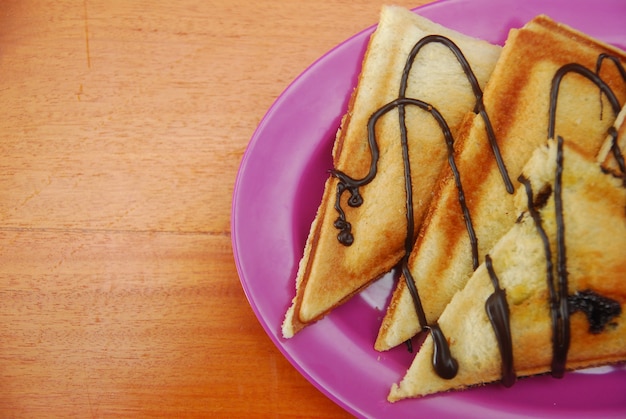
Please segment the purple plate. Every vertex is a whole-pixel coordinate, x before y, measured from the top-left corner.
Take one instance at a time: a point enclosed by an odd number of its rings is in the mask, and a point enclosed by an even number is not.
[[[403,417],[419,415],[498,417],[538,416],[547,417],[567,416],[626,417],[626,370],[624,366],[602,368],[567,374],[561,381],[545,376],[521,380],[510,390],[496,384],[470,390],[392,403],[385,401],[391,383],[399,381],[411,362],[413,356],[403,347],[384,353],[373,351],[373,345],[388,296],[393,286],[391,274],[381,279],[321,321],[288,340],[282,339],[280,329],[284,314],[293,298],[296,272],[310,226],[321,197],[327,172],[332,166],[331,152],[334,136],[357,78],[361,60],[373,26],[352,37],[319,59],[291,84],[272,106],[253,135],[241,164],[234,191],[232,213],[232,242],[240,279],[250,304],[267,333],[286,358],[312,383],[329,397],[352,414],[365,417]],[[520,26],[541,12],[623,49],[626,45],[626,0],[448,0],[431,4],[415,10],[419,14],[464,33],[502,45],[510,28]]]

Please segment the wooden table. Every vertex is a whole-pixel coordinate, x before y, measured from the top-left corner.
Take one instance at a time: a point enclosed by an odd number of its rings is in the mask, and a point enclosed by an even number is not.
[[[285,359],[266,336],[244,296],[234,264],[230,235],[231,198],[238,165],[253,131],[272,102],[301,71],[330,48],[376,21],[382,2],[371,0],[282,1],[190,0],[176,2],[79,0],[35,1],[9,0],[0,4],[0,417],[135,417],[156,416],[347,417],[346,413],[311,385]],[[413,8],[429,0],[394,1]]]

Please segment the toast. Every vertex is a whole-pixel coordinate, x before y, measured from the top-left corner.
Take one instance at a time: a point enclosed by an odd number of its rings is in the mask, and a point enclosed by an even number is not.
[[[521,179],[525,186],[516,191],[515,200],[522,211],[518,220],[490,251],[484,262],[476,270],[463,290],[456,294],[439,319],[439,325],[450,344],[450,351],[459,367],[455,377],[443,380],[432,367],[433,338],[429,335],[399,385],[393,385],[388,397],[390,401],[476,386],[500,380],[507,386],[513,385],[517,377],[551,372],[557,379],[568,370],[612,364],[626,360],[626,282],[623,277],[626,267],[624,252],[626,245],[626,191],[620,178],[606,172],[573,143],[566,140],[539,147],[525,167]]]
[[[599,85],[594,80],[599,56],[605,54],[623,63],[626,59],[624,52],[543,16],[538,16],[522,28],[511,30],[496,67],[485,89],[484,104],[495,138],[496,152],[492,147],[484,119],[479,115],[470,115],[463,123],[455,147],[455,157],[464,195],[465,208],[462,207],[456,180],[450,168],[444,168],[430,207],[426,215],[408,263],[408,270],[414,281],[418,295],[414,296],[407,286],[406,275],[398,282],[379,332],[375,345],[376,350],[387,350],[408,340],[425,327],[435,323],[454,294],[463,287],[486,253],[516,220],[512,192],[520,186],[512,177],[519,173],[535,148],[557,133],[576,145],[587,156],[596,156],[617,113],[626,99],[626,84],[619,67],[605,62],[598,72],[607,90],[602,93]],[[418,311],[413,307],[421,302],[423,321],[418,320]],[[502,168],[498,163],[497,154],[501,156]],[[551,93],[556,93],[555,101],[551,101]]]
[[[288,339],[307,325],[318,320],[393,268],[407,252],[406,244],[413,241],[406,236],[413,236],[430,202],[432,188],[447,157],[446,141],[456,130],[466,112],[474,107],[478,93],[486,83],[500,54],[501,47],[454,32],[400,7],[387,6],[382,9],[379,25],[369,40],[358,82],[339,130],[333,148],[333,170],[326,182],[322,200],[310,230],[296,278],[296,294],[286,314],[282,327],[282,335]],[[436,36],[443,36],[461,50],[470,66],[476,84],[471,84],[452,48]],[[444,138],[444,130],[433,116],[436,111],[443,117],[451,134]],[[401,146],[403,119],[408,147]],[[408,160],[412,172],[407,181],[404,165]],[[355,187],[354,181],[372,176]],[[430,40],[416,49],[416,45],[426,38]],[[406,212],[410,201],[414,210]]]

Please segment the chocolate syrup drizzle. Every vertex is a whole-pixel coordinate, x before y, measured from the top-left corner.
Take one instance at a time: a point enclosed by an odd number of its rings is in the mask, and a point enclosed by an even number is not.
[[[514,369],[513,350],[509,318],[510,313],[507,299],[506,298],[506,291],[499,287],[499,280],[493,268],[491,256],[487,254],[484,261],[494,289],[494,293],[489,296],[485,304],[485,308],[495,333],[501,355],[502,363],[502,384],[506,387],[510,387],[516,382],[516,374]]]
[[[358,207],[364,203],[359,188],[371,182],[376,177],[379,152],[374,129],[377,121],[386,113],[394,107],[398,108],[401,133],[401,140],[405,170],[405,188],[407,192],[407,208],[412,209],[412,192],[408,149],[407,130],[405,120],[405,106],[412,103],[403,103],[401,99],[406,99],[406,93],[408,81],[414,61],[421,49],[425,46],[432,43],[439,43],[445,46],[455,55],[469,82],[476,99],[474,110],[475,114],[480,114],[484,121],[490,145],[508,193],[513,193],[514,188],[507,171],[497,144],[493,128],[484,106],[482,98],[483,93],[469,63],[459,48],[448,38],[438,35],[431,35],[423,38],[415,44],[408,56],[401,79],[398,99],[385,105],[370,117],[368,124],[368,143],[371,155],[370,167],[367,175],[360,179],[356,179],[339,170],[334,170],[330,173],[339,180],[336,192],[335,208],[339,215],[333,225],[339,230],[338,239],[340,243],[349,246],[354,242],[352,227],[341,206],[341,198],[345,191],[350,193],[347,203],[351,207]],[[453,172],[466,225],[471,242],[474,268],[479,265],[477,241],[465,201],[459,174],[453,156],[453,139],[446,137],[446,144],[448,148],[448,161]],[[407,227],[406,248],[409,252],[414,243],[414,226],[412,217],[413,211],[407,213],[411,225]]]
[[[619,170],[623,178],[623,183],[626,187],[626,165],[623,154],[620,149],[617,141],[618,135],[617,129],[614,127],[610,127],[609,132],[610,137],[611,135],[611,150],[618,165]]]
[[[456,375],[458,368],[458,362],[452,357],[448,343],[438,324],[428,322],[413,278],[408,267],[408,257],[414,246],[414,230],[412,184],[407,131],[405,120],[405,109],[407,105],[415,106],[431,114],[437,121],[444,135],[448,154],[448,161],[453,173],[466,226],[470,239],[474,270],[479,264],[477,239],[473,228],[460,177],[454,158],[453,137],[445,120],[438,110],[426,102],[406,97],[407,84],[415,58],[423,47],[431,43],[438,43],[447,47],[455,56],[470,84],[476,100],[474,108],[474,112],[483,118],[491,148],[500,171],[507,193],[513,193],[514,189],[501,155],[492,126],[482,99],[483,93],[467,59],[453,41],[443,36],[431,35],[423,38],[415,44],[408,57],[402,75],[398,98],[377,110],[368,120],[368,142],[371,154],[371,162],[368,174],[360,179],[354,179],[338,169],[331,172],[338,180],[335,207],[339,215],[334,224],[340,231],[338,235],[339,242],[347,246],[353,244],[352,226],[347,220],[341,205],[341,198],[344,192],[349,192],[348,205],[352,207],[358,207],[364,202],[358,188],[371,182],[376,175],[379,156],[379,150],[376,140],[375,125],[382,116],[393,109],[398,108],[405,178],[407,226],[407,232],[405,240],[405,254],[401,262],[401,269],[413,300],[417,316],[425,331],[430,331],[434,341],[433,365],[439,376],[450,379]]]
[[[560,378],[564,375],[570,338],[570,328],[568,298],[568,286],[565,247],[565,227],[563,223],[561,189],[562,185],[561,181],[563,158],[562,150],[563,138],[558,135],[557,142],[557,161],[554,192],[557,232],[557,277],[558,293],[554,288],[554,281],[548,277],[548,284],[550,291],[550,302],[553,331],[553,348],[552,375],[556,378]],[[576,73],[585,77],[594,83],[607,98],[615,115],[619,113],[621,106],[617,98],[609,86],[600,78],[598,74],[602,61],[611,57],[603,54],[599,56],[596,73],[579,64],[574,63],[565,65],[559,69],[555,75],[552,83],[548,132],[548,138],[554,138],[555,132],[555,122],[559,88],[564,76],[570,73]],[[541,224],[537,224],[537,229],[542,229]],[[546,259],[549,255],[548,248],[546,250]],[[618,68],[624,69],[619,64]],[[625,75],[622,70],[621,75]]]
[[[602,67],[603,63],[607,60],[613,63],[623,79],[626,80],[626,70],[619,59],[615,56],[611,55],[607,53],[601,53],[598,57],[596,64],[595,73],[599,75]]]
[[[600,77],[597,73],[577,63],[571,63],[563,66],[556,72],[552,82],[550,97],[549,122],[548,127],[548,138],[554,138],[555,134],[557,104],[560,85],[564,77],[571,73],[576,73],[588,79],[596,85],[607,98],[615,115],[619,113],[621,106],[616,96],[612,90]],[[626,82],[626,73],[621,72],[625,77]],[[599,118],[602,119],[602,114]]]
[[[408,258],[414,246],[414,230],[412,184],[409,150],[405,113],[405,106],[415,106],[431,115],[438,123],[444,135],[448,153],[448,162],[453,174],[472,249],[472,258],[474,271],[479,265],[477,241],[466,202],[461,180],[454,158],[454,140],[446,121],[438,110],[424,101],[406,97],[407,84],[413,63],[421,48],[431,43],[443,44],[455,55],[469,82],[476,99],[474,113],[480,115],[484,122],[491,149],[499,169],[507,193],[512,194],[514,189],[498,146],[491,122],[484,106],[483,93],[469,63],[459,48],[450,39],[437,35],[425,37],[416,43],[409,55],[403,71],[398,98],[381,107],[369,118],[367,129],[371,160],[368,175],[356,180],[340,170],[332,170],[330,174],[338,179],[335,208],[339,215],[334,224],[339,231],[338,242],[350,247],[354,240],[351,226],[341,205],[341,197],[346,191],[350,193],[347,203],[351,207],[358,207],[364,203],[359,188],[370,183],[376,175],[379,156],[375,127],[380,118],[393,109],[398,108],[405,179],[407,230],[405,242],[405,254],[400,263],[401,270],[412,298],[419,321],[425,331],[431,333],[434,345],[433,356],[433,367],[439,376],[446,379],[454,378],[458,370],[458,363],[451,353],[448,341],[437,322],[428,323],[416,285],[408,266]],[[561,195],[563,162],[562,144],[564,140],[559,135],[554,194],[557,225],[557,292],[554,281],[551,248],[538,211],[533,202],[533,192],[529,181],[522,175],[518,180],[525,186],[528,198],[528,208],[543,242],[546,259],[546,275],[550,296],[550,303],[553,328],[553,350],[552,373],[554,377],[562,377],[565,370],[570,337],[569,315],[573,308],[568,306],[568,289],[562,201]],[[491,257],[486,254],[485,261],[495,292],[486,300],[485,309],[494,329],[502,358],[502,381],[505,386],[512,386],[516,379],[514,367],[508,303],[505,290],[500,287],[498,278],[493,269]],[[626,72],[617,58],[603,53],[597,60],[596,73],[578,64],[567,64],[560,68],[554,76],[550,96],[548,138],[554,138],[556,113],[560,83],[568,73],[577,73],[587,78],[599,87],[600,93],[606,96],[615,114],[620,110],[619,102],[610,87],[598,76],[604,59],[612,61],[617,67],[626,82]],[[617,133],[610,132],[614,137],[612,149],[621,171],[626,173],[623,157],[616,142]]]
[[[542,225],[542,221],[533,201],[533,194],[530,181],[522,175],[518,179],[525,187],[528,200],[528,209],[543,243],[546,262],[546,276],[549,293],[551,317],[553,333],[552,339],[553,353],[551,368],[553,377],[561,378],[565,371],[570,341],[570,323],[569,316],[572,310],[568,303],[570,299],[568,288],[568,277],[566,257],[565,230],[563,215],[562,188],[563,154],[563,138],[558,135],[554,189],[555,214],[556,226],[556,270],[557,276],[556,287],[553,273],[552,252],[547,235]],[[611,89],[598,75],[599,70],[602,59],[599,59],[597,68],[595,73],[582,65],[574,63],[565,65],[556,72],[552,82],[549,113],[548,138],[554,138],[557,105],[560,85],[564,77],[570,73],[576,73],[585,77],[595,84],[607,98],[615,115],[619,113],[621,106],[617,98]]]

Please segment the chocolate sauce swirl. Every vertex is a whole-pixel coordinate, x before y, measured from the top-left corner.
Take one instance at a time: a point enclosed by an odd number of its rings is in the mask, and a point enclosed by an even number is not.
[[[565,235],[565,227],[563,215],[562,190],[563,150],[563,139],[560,135],[557,139],[557,148],[554,190],[549,189],[549,193],[554,194],[556,227],[557,281],[555,285],[552,250],[538,209],[538,205],[544,205],[544,198],[534,200],[534,195],[530,181],[522,175],[518,179],[524,186],[527,194],[528,210],[543,244],[546,263],[546,276],[549,295],[549,302],[553,332],[552,342],[553,348],[553,357],[551,367],[553,377],[560,378],[564,375],[570,341],[570,325],[569,316],[577,311],[583,311],[589,320],[591,333],[599,333],[603,331],[606,324],[621,313],[621,308],[618,302],[588,290],[569,295]]]
[[[616,56],[605,53],[601,53],[598,57],[596,63],[595,73],[599,76],[602,66],[607,60],[614,64],[620,74],[622,79],[626,81],[626,70],[621,62]]]
[[[558,69],[553,78],[550,94],[549,123],[548,126],[548,138],[555,138],[556,116],[559,90],[562,81],[565,76],[571,73],[576,73],[588,79],[596,85],[607,98],[615,115],[619,113],[621,106],[617,97],[610,87],[602,80],[598,74],[578,63],[571,63],[565,65]],[[602,119],[602,114],[599,118]]]
[[[347,220],[345,212],[341,206],[341,197],[346,191],[350,193],[347,203],[351,207],[359,207],[364,202],[359,189],[372,181],[376,175],[379,156],[379,151],[374,132],[375,124],[380,117],[390,110],[388,107],[395,102],[398,109],[405,176],[405,188],[407,195],[407,208],[411,209],[410,213],[412,217],[412,195],[410,162],[408,152],[408,139],[405,118],[405,107],[408,103],[396,102],[400,99],[406,99],[406,91],[413,64],[417,56],[423,47],[432,43],[438,43],[447,47],[455,56],[470,84],[476,100],[474,108],[474,112],[481,115],[484,121],[490,145],[508,193],[513,193],[514,188],[503,160],[496,140],[492,125],[482,100],[483,92],[469,63],[455,43],[448,38],[438,35],[430,35],[423,38],[416,43],[409,54],[401,78],[398,99],[387,104],[382,107],[369,118],[368,125],[368,143],[371,155],[370,168],[368,174],[360,179],[356,179],[339,170],[334,170],[330,173],[339,180],[336,191],[335,209],[339,213],[334,225],[339,231],[338,241],[346,246],[350,246],[354,240],[351,223]],[[474,269],[479,265],[477,242],[465,200],[459,173],[454,162],[452,142],[445,138],[448,146],[448,161],[453,171],[457,188],[459,192],[459,198],[470,240],[473,258]],[[414,225],[411,217],[408,221],[411,225],[407,228],[406,247],[412,247],[414,240]]]
[[[500,287],[499,280],[494,270],[491,257],[487,254],[484,261],[494,289],[494,293],[489,296],[485,304],[485,308],[493,328],[500,351],[502,363],[502,384],[506,387],[510,387],[516,382],[516,374],[514,369],[513,350],[509,318],[510,314],[505,290]]]
[[[564,375],[570,342],[570,324],[569,315],[580,307],[572,307],[572,301],[587,301],[593,299],[597,307],[589,308],[589,304],[580,304],[590,320],[590,331],[601,330],[609,320],[620,313],[615,308],[615,301],[602,296],[588,297],[587,293],[581,298],[577,293],[575,298],[569,295],[569,291],[565,237],[565,225],[563,215],[562,186],[563,158],[563,138],[558,135],[554,191],[556,231],[556,269],[557,279],[555,285],[552,260],[552,252],[546,232],[543,228],[541,218],[533,200],[533,193],[530,183],[523,175],[518,179],[526,188],[529,212],[534,221],[544,246],[544,251],[546,258],[546,276],[548,284],[553,335],[552,339],[553,353],[551,368],[553,377],[559,378]],[[485,262],[495,291],[485,302],[485,308],[497,338],[502,360],[502,381],[505,386],[511,386],[515,380],[509,314],[505,291],[500,289],[498,279],[493,269],[491,258],[487,254]],[[603,61],[608,59],[614,62],[626,82],[626,73],[622,65],[615,57],[604,54],[599,57],[595,73],[581,65],[575,63],[564,65],[554,75],[550,96],[548,138],[555,138],[556,113],[560,86],[564,77],[570,73],[576,73],[585,77],[598,86],[600,93],[606,96],[615,116],[619,113],[621,106],[614,92],[598,75]],[[625,173],[624,160],[616,140],[617,134],[614,128],[608,131],[613,137],[612,150],[622,173]]]
[[[618,167],[623,179],[623,185],[626,186],[626,164],[621,150],[617,141],[618,137],[618,133],[615,127],[610,127],[609,132],[610,137],[611,135],[611,151],[617,163]]]
[[[482,90],[468,62],[458,47],[450,39],[437,35],[425,36],[415,44],[408,56],[401,78],[398,98],[377,110],[368,121],[368,142],[371,154],[370,170],[363,179],[353,179],[342,171],[336,170],[331,173],[339,180],[337,188],[335,207],[339,215],[334,226],[339,229],[338,239],[343,245],[352,245],[354,238],[351,227],[341,206],[341,197],[346,190],[350,193],[348,206],[359,207],[364,202],[358,188],[371,182],[376,175],[379,153],[374,126],[382,116],[393,109],[398,108],[401,143],[405,180],[407,229],[405,240],[405,254],[401,262],[401,268],[410,292],[420,324],[432,334],[435,347],[433,357],[433,366],[439,375],[446,378],[455,377],[459,365],[451,355],[448,343],[439,326],[428,322],[413,278],[408,268],[408,257],[414,246],[414,233],[415,229],[413,213],[412,179],[409,155],[409,148],[405,114],[405,106],[415,106],[429,113],[438,123],[443,132],[448,154],[448,162],[452,170],[459,196],[460,202],[471,243],[474,266],[478,266],[478,256],[477,243],[458,170],[454,158],[453,137],[444,118],[436,108],[423,101],[406,97],[408,82],[415,59],[423,47],[432,43],[444,44],[454,54],[469,82],[476,99],[475,112],[480,113],[486,123],[488,134],[492,148],[497,160],[508,191],[512,192],[513,188],[499,152],[491,124],[485,110],[482,100]]]
[[[454,54],[470,85],[475,98],[474,112],[481,115],[485,123],[489,141],[507,190],[509,194],[513,192],[513,187],[502,159],[492,126],[484,107],[482,90],[475,75],[463,53],[453,41],[441,35],[430,35],[423,38],[414,45],[406,61],[401,80],[399,96],[405,97],[409,78],[414,61],[423,47],[432,43],[438,43],[444,45]],[[459,197],[459,201],[463,214],[470,241],[474,270],[479,265],[477,238],[471,220],[469,210],[467,206],[459,172],[454,161],[454,153],[453,142],[446,139],[448,162],[453,174]],[[405,114],[404,106],[398,108],[401,130],[406,133]],[[407,237],[407,242],[414,243],[412,229],[411,235]],[[404,161],[407,168],[408,157]]]
[[[414,47],[408,57],[403,74],[400,91],[400,98],[405,96],[408,79],[413,63],[421,48],[430,43],[435,42],[445,45],[455,56],[470,84],[476,100],[474,109],[474,113],[479,114],[484,121],[489,142],[503,180],[507,193],[513,193],[514,189],[501,155],[495,136],[493,128],[483,102],[483,93],[469,63],[459,48],[450,39],[437,35],[422,38]],[[455,377],[458,370],[458,363],[452,355],[445,336],[437,323],[430,323],[426,317],[413,276],[408,268],[408,258],[413,246],[412,227],[407,237],[406,255],[402,262],[402,270],[407,286],[412,298],[419,321],[425,331],[430,331],[433,341],[433,366],[438,375],[443,378],[449,379]],[[473,269],[477,268],[479,263],[477,239],[466,202],[460,175],[454,159],[453,139],[449,133],[444,132],[448,153],[448,162],[453,174],[471,246]],[[406,132],[404,107],[399,108],[401,132]],[[407,190],[411,189],[410,178],[410,171],[407,180]],[[404,164],[408,167],[408,154]],[[506,370],[512,370],[512,360],[511,367]],[[503,320],[502,324],[509,323]]]
[[[499,151],[491,125],[482,101],[482,90],[469,64],[458,47],[450,39],[437,35],[431,35],[423,38],[414,45],[406,61],[401,80],[398,98],[377,110],[368,121],[368,143],[371,155],[370,167],[367,176],[356,180],[340,170],[335,170],[330,173],[339,180],[337,185],[335,207],[339,215],[334,224],[340,231],[338,235],[339,242],[347,246],[351,245],[354,240],[352,228],[341,205],[341,197],[346,191],[350,193],[347,203],[352,207],[357,207],[364,203],[359,188],[371,182],[376,175],[379,156],[379,150],[376,139],[375,126],[378,120],[389,111],[398,108],[405,181],[407,229],[405,240],[405,255],[400,263],[421,325],[426,325],[423,330],[431,330],[435,344],[433,364],[439,376],[450,378],[455,377],[458,367],[456,361],[451,355],[447,341],[437,324],[430,324],[427,320],[412,276],[408,268],[408,257],[414,246],[414,229],[412,183],[407,130],[405,118],[405,106],[415,106],[431,114],[438,123],[444,135],[448,154],[448,162],[452,170],[459,196],[460,202],[471,243],[474,266],[478,266],[478,255],[477,240],[466,203],[459,172],[454,161],[453,137],[444,118],[438,110],[431,105],[423,101],[406,97],[409,76],[415,59],[422,48],[431,43],[439,43],[445,45],[452,51],[468,79],[476,99],[475,112],[480,113],[485,121],[492,149],[495,155],[508,191],[512,192],[513,188]]]
[[[407,130],[405,116],[405,106],[414,106],[429,113],[438,123],[444,135],[448,153],[448,161],[453,174],[472,249],[473,268],[477,269],[479,262],[477,240],[466,203],[461,180],[454,158],[454,140],[446,121],[439,111],[431,105],[418,99],[406,97],[408,81],[415,58],[423,47],[431,43],[443,44],[454,54],[469,82],[476,99],[474,113],[482,117],[491,148],[502,178],[507,193],[512,194],[514,189],[498,146],[493,128],[483,102],[483,94],[469,63],[460,50],[450,39],[437,35],[431,35],[423,38],[415,44],[408,57],[403,71],[398,98],[382,106],[369,118],[367,129],[371,160],[368,174],[360,179],[356,179],[339,170],[334,170],[330,173],[338,179],[335,208],[339,215],[334,224],[339,231],[338,242],[350,247],[354,240],[352,228],[341,205],[341,197],[347,191],[350,195],[347,202],[350,207],[359,207],[364,202],[359,188],[370,183],[376,177],[379,154],[375,131],[376,124],[381,117],[393,109],[398,109],[405,180],[407,229],[405,241],[405,254],[400,263],[401,270],[412,298],[418,319],[424,331],[430,331],[433,341],[433,366],[438,375],[447,380],[457,375],[458,364],[451,353],[448,342],[438,324],[428,322],[416,285],[408,266],[408,257],[414,247],[414,229],[412,183]],[[563,138],[559,136],[557,142],[557,169],[555,174],[554,193],[557,228],[557,288],[554,280],[551,248],[538,211],[533,202],[533,192],[529,181],[521,175],[518,180],[525,186],[528,199],[528,208],[544,245],[546,260],[546,276],[548,284],[553,332],[553,350],[552,373],[556,378],[564,375],[570,338],[569,305],[565,242],[562,201]],[[516,377],[514,369],[509,313],[505,290],[501,289],[490,256],[486,255],[486,265],[495,291],[484,304],[497,338],[502,360],[502,382],[507,387],[514,384]],[[620,110],[619,101],[611,89],[599,76],[600,68],[605,60],[613,61],[626,81],[626,72],[617,58],[603,53],[598,59],[595,73],[581,65],[573,63],[561,67],[554,76],[550,93],[548,138],[554,138],[557,106],[560,84],[568,73],[577,73],[587,78],[599,87],[600,93],[606,96],[615,114]],[[611,132],[614,137],[612,150],[622,172],[626,172],[623,155],[616,144],[617,133]]]
[[[553,345],[552,374],[555,378],[560,378],[564,375],[569,347],[570,339],[570,328],[568,300],[568,273],[566,267],[565,232],[565,227],[563,219],[562,195],[563,143],[563,137],[557,136],[557,161],[554,185],[554,195],[557,230],[557,278],[558,290],[554,290],[554,280],[548,275],[548,284],[550,291],[550,304],[553,329],[553,336],[552,341]],[[550,94],[550,100],[548,134],[548,138],[555,138],[555,125],[558,97],[560,85],[564,77],[570,73],[576,73],[592,81],[607,98],[616,116],[622,107],[612,89],[597,75],[603,59],[614,59],[607,55],[599,55],[596,73],[577,63],[566,64],[555,73]],[[551,260],[549,245],[546,251],[546,259]],[[538,229],[543,230],[540,224],[535,220]],[[624,76],[623,67],[619,66],[622,76]],[[532,202],[529,201],[529,209]]]
[[[528,211],[533,220],[544,247],[544,251],[546,262],[546,274],[553,334],[552,338],[553,354],[551,368],[554,378],[560,378],[564,375],[570,339],[570,331],[568,297],[568,288],[566,262],[565,235],[565,228],[563,219],[562,192],[563,148],[563,139],[560,135],[557,140],[557,151],[554,190],[555,211],[557,244],[556,248],[557,258],[557,283],[555,287],[552,251],[547,234],[543,226],[541,216],[534,203],[532,187],[530,181],[522,175],[518,179],[525,186],[528,204]]]

